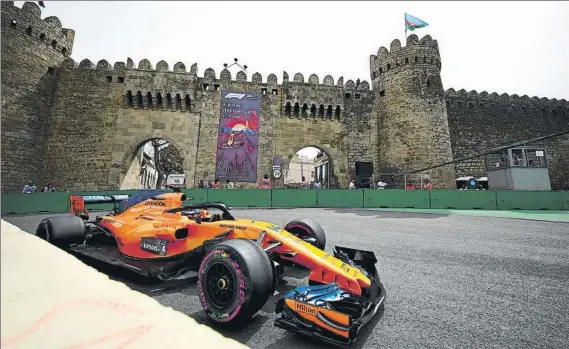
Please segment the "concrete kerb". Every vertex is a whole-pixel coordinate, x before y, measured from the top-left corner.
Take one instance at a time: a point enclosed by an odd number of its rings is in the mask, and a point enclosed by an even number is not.
[[[103,347],[113,347],[128,343],[135,344],[137,348],[186,348],[190,342],[195,347],[216,347],[232,349],[244,349],[248,347],[232,339],[226,338],[207,326],[199,324],[185,314],[163,306],[157,301],[141,293],[132,290],[122,283],[110,280],[107,276],[84,264],[71,255],[2,220],[1,225],[1,293],[2,318],[1,327],[1,347],[26,348],[55,347],[81,347],[96,344]]]

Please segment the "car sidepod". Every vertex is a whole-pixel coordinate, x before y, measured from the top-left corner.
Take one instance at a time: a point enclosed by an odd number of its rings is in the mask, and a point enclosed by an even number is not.
[[[375,316],[384,302],[386,294],[375,267],[377,261],[373,252],[336,247],[334,251],[335,257],[361,270],[372,280],[371,286],[363,290],[362,295],[358,295],[345,291],[335,283],[319,285],[300,286],[288,292],[277,302],[276,311],[279,315],[275,322],[275,326],[297,333],[313,337],[336,346],[345,347],[354,343],[361,328]]]

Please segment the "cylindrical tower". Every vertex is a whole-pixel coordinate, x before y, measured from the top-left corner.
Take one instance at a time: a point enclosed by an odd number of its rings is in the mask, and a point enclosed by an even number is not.
[[[57,80],[57,68],[72,51],[74,36],[74,30],[63,29],[58,17],[48,17],[42,20],[40,7],[35,2],[25,2],[21,9],[15,6],[13,1],[1,1],[1,8],[1,52],[1,80],[2,104],[1,151],[2,193],[21,191],[24,184],[30,180],[39,186],[50,179],[42,177],[43,156],[46,142],[48,123],[51,114],[52,102]]]
[[[390,51],[383,47],[379,48],[378,55],[370,57],[370,68],[375,96],[374,113],[378,120],[379,172],[388,173],[406,173],[453,160],[444,91],[440,76],[441,64],[438,44],[428,34],[419,41],[417,35],[410,35],[407,39],[407,45],[402,48],[399,40],[392,41]],[[454,188],[455,178],[453,165],[427,171],[433,187],[444,188]]]

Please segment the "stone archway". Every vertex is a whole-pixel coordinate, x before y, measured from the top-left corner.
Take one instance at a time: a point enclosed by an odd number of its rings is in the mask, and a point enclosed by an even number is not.
[[[309,145],[298,146],[291,152],[284,157],[282,163],[282,168],[284,171],[288,171],[291,161],[296,154],[303,149],[308,148],[317,148],[327,159],[325,167],[325,174],[323,177],[323,186],[325,185],[330,188],[337,188],[342,187],[337,171],[342,165],[347,166],[342,161],[342,154],[333,148],[320,145],[308,144]],[[284,174],[276,184],[280,187],[284,187]]]
[[[161,134],[159,135],[150,135],[138,136],[135,141],[131,142],[125,147],[121,149],[116,149],[113,153],[113,158],[116,162],[113,162],[109,178],[109,183],[113,188],[118,189],[122,187],[123,182],[127,176],[130,168],[135,158],[139,151],[147,142],[158,139],[166,141],[178,151],[183,159],[182,164],[183,170],[186,175],[186,184],[189,188],[193,186],[194,178],[195,165],[192,161],[193,157],[185,156],[184,147],[177,141],[166,135]]]

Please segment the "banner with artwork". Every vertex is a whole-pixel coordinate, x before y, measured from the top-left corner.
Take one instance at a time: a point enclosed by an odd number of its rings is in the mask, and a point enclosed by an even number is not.
[[[216,165],[216,178],[222,181],[227,180],[242,182],[257,182],[258,139],[260,108],[260,93],[241,91],[221,90],[221,108],[218,135]]]

